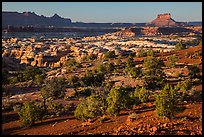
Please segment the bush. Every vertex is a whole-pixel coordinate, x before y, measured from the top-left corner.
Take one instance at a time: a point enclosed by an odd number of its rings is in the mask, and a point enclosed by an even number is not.
[[[78,97],[86,97],[90,96],[92,92],[91,88],[87,87],[82,88],[84,87],[80,88],[79,88],[75,90],[75,96]]]
[[[138,67],[134,67],[130,69],[128,73],[130,74],[132,78],[137,78],[142,76],[142,69]]]
[[[180,42],[176,44],[176,49],[186,49],[187,48],[186,45],[181,42]]]
[[[127,59],[126,66],[127,68],[131,68],[135,66],[135,64],[134,59],[130,56],[129,55]]]
[[[81,68],[83,66],[79,63],[78,63],[74,58],[69,60],[63,65],[67,68],[67,72],[72,72],[76,70],[77,68]]]
[[[102,84],[105,79],[105,77],[104,73],[98,72],[100,73],[94,74],[92,73],[94,72],[89,72],[85,74],[81,79],[81,85],[88,86],[92,86],[96,87],[97,86],[101,86]]]
[[[147,56],[147,52],[142,48],[140,50],[139,48],[137,55],[135,56],[140,57],[146,57]]]
[[[43,116],[44,112],[41,106],[38,106],[36,105],[32,102],[28,102],[24,103],[24,104],[18,114],[19,114],[20,118],[20,122],[22,127],[29,127],[33,125],[33,123],[34,125],[36,121],[44,119],[43,118]]]
[[[187,79],[181,83],[181,89],[185,94],[187,91],[187,90],[191,89],[192,85],[192,81],[189,79]]]
[[[19,82],[17,77],[13,76],[8,78],[10,84],[15,84]]]
[[[36,75],[35,75],[34,79],[34,83],[37,85],[42,85],[44,82],[45,76],[42,74],[38,74]]]
[[[179,101],[178,94],[168,83],[157,96],[156,94],[156,99],[154,103],[156,107],[156,113],[158,117],[160,117],[164,116],[169,118],[173,118],[177,112],[177,108]]]
[[[178,57],[174,54],[175,55],[168,56],[169,63],[170,61],[169,67],[174,68],[175,68],[176,64],[177,60],[178,62]]]
[[[133,104],[131,97],[130,98],[129,93],[127,89],[123,87],[115,86],[117,87],[113,87],[110,91],[110,93],[109,93],[107,98],[106,98],[108,105],[107,112],[112,115],[116,115],[115,116],[119,115],[120,111],[125,108],[131,108]]]
[[[75,76],[71,76],[68,80],[69,84],[73,85],[77,83],[79,79],[78,77],[74,75]]]
[[[189,73],[190,78],[199,78],[200,76],[200,72],[201,72],[199,68],[195,65],[188,67]]]
[[[166,77],[162,69],[162,66],[164,66],[164,63],[162,59],[161,58],[157,58],[149,56],[150,57],[146,57],[143,64],[144,69],[143,72],[144,77],[143,75],[145,86],[149,89],[154,89],[161,86],[162,85],[163,85],[166,80]]]
[[[54,115],[58,116],[62,114],[64,111],[64,107],[61,103],[55,102],[53,103],[51,103],[48,108],[50,110],[52,110],[50,111],[54,113]]]
[[[149,93],[146,89],[145,87],[141,87],[143,88],[138,89],[140,88],[136,88],[135,91],[135,97],[138,97],[139,98],[140,102],[144,103],[148,101],[150,93],[149,95]]]
[[[38,75],[42,74],[42,71],[40,69],[29,66],[24,69],[26,70],[23,70],[23,71],[22,75],[23,73],[23,78],[21,78],[25,81],[33,80],[35,77],[35,75],[40,74]]]
[[[65,95],[65,86],[66,82],[65,84],[65,79],[61,78],[53,78],[53,79],[46,81],[45,80],[45,85],[41,88],[41,92],[40,90],[42,96],[44,100],[44,107],[46,110],[46,104],[45,104],[47,100],[47,99],[51,98],[54,99],[59,98],[63,98]]]
[[[179,91],[181,89],[181,85],[179,81],[177,84],[177,85],[174,86],[174,90],[177,91]]]
[[[86,120],[90,118],[95,118],[93,117],[101,116],[105,113],[106,107],[106,103],[105,99],[104,99],[98,95],[94,95],[87,97],[88,98],[82,100],[77,106],[74,112],[74,116],[78,119]]]
[[[115,51],[109,51],[105,53],[104,58],[106,59],[111,58],[115,58],[116,54],[115,56]]]

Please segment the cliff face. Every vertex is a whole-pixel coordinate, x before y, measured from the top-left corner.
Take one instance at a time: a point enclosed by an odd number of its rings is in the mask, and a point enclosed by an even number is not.
[[[156,16],[158,17],[151,22],[146,24],[149,26],[163,27],[172,26],[176,26],[180,25],[180,24],[171,18],[171,14],[170,13],[166,13],[164,14],[160,14]]]
[[[7,27],[8,25],[13,26],[31,26],[36,27],[53,26],[66,26],[70,24],[71,24],[71,19],[62,18],[56,14],[54,16],[50,17],[46,17],[42,15],[41,16],[37,15],[33,12],[25,12],[21,13],[15,12],[2,12],[2,27]]]

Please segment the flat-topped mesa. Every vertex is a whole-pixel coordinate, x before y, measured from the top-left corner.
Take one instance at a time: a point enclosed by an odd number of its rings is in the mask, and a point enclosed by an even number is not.
[[[158,14],[156,20],[155,18],[152,22],[145,24],[148,26],[164,27],[169,27],[172,26],[170,27],[175,26],[179,26],[180,24],[173,19],[171,18],[171,14],[170,13],[167,13],[163,14]]]
[[[171,14],[169,13],[165,13],[163,14],[159,14],[158,13],[157,18],[161,18],[170,19],[171,18]]]

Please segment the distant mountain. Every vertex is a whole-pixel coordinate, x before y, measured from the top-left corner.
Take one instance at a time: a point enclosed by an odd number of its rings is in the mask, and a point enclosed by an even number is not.
[[[36,27],[53,26],[67,26],[72,23],[70,19],[63,18],[56,14],[51,17],[46,17],[42,15],[41,16],[37,15],[33,12],[25,12],[21,13],[15,12],[2,12],[2,27],[13,26],[17,27],[18,26],[31,26]]]
[[[51,26],[56,27],[122,27],[141,26],[145,26],[145,23],[92,23],[76,22],[72,22],[71,19],[69,19],[63,18],[56,14],[51,17],[46,17],[42,15],[40,16],[36,14],[33,12],[25,12],[21,13],[15,12],[4,12],[3,10],[2,15],[2,26],[3,28],[7,28],[9,26],[17,27],[24,26],[28,27],[29,26],[42,28],[43,27],[47,27]]]
[[[173,18],[172,20],[171,15],[170,13],[166,13],[164,14],[158,14],[156,20],[155,18],[152,22],[148,23],[147,22],[147,26],[163,27],[173,27],[177,26],[186,25],[185,23],[181,22],[176,22]]]
[[[57,28],[70,27],[95,27],[99,28],[106,27],[135,27],[133,26],[140,27],[150,26],[163,27],[173,27],[189,25],[192,26],[198,25],[201,26],[202,24],[202,22],[186,22],[188,23],[181,22],[177,22],[171,18],[171,14],[170,13],[160,14],[156,16],[158,17],[151,22],[147,23],[90,23],[76,22],[72,22],[71,19],[67,18],[60,17],[59,15],[55,14],[51,17],[46,17],[42,15],[40,16],[36,14],[33,12],[25,12],[21,13],[15,12],[6,12],[2,11],[2,28],[7,30],[8,26],[17,27],[31,27],[36,28],[53,27]]]

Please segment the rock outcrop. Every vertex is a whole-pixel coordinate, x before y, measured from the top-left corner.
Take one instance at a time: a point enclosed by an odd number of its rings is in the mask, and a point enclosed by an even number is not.
[[[156,16],[158,17],[151,22],[146,24],[149,26],[163,27],[176,26],[181,25],[173,19],[171,18],[171,14],[170,13],[166,13],[164,14],[160,14]]]

